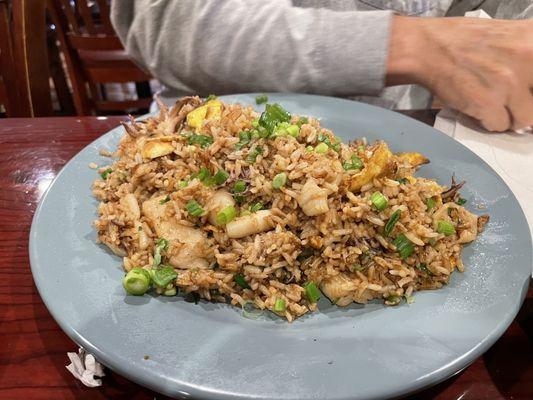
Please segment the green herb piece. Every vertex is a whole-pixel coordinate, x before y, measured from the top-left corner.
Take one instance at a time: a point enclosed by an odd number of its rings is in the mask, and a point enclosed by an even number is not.
[[[456,204],[460,205],[461,206],[467,203],[467,200],[463,198],[459,198],[456,202]]]
[[[274,312],[281,313],[285,312],[286,308],[286,303],[284,299],[279,298],[277,299],[276,299],[273,310]]]
[[[233,192],[236,193],[242,193],[246,191],[246,186],[247,188],[246,182],[245,182],[241,180],[234,183]]]
[[[156,268],[160,265],[162,258],[161,252],[167,249],[169,244],[168,240],[164,239],[165,238],[160,238],[156,243],[154,252],[153,261],[153,267]]]
[[[432,275],[432,274],[427,267],[427,264],[425,263],[421,263],[415,266],[418,270],[419,270],[425,273],[425,274]]]
[[[432,198],[428,198],[426,201],[426,203],[427,211],[431,211],[436,205],[436,200]]]
[[[312,152],[314,149],[313,147],[309,145],[310,146],[308,146],[304,149],[308,152]]]
[[[291,125],[286,128],[287,133],[291,136],[295,138],[299,137],[300,129],[298,125]]]
[[[402,259],[406,259],[407,258],[414,253],[414,246],[412,242],[403,234],[400,234],[393,242],[393,243],[396,248]]]
[[[177,278],[177,274],[174,269],[170,266],[165,266],[155,270],[152,279],[155,285],[159,287],[164,288]]]
[[[265,110],[261,115],[259,119],[259,125],[266,129],[267,137],[271,135],[278,124],[282,122],[289,122],[291,118],[290,114],[278,104],[267,104]]]
[[[249,285],[244,278],[243,275],[237,273],[237,274],[234,275],[234,280],[241,288],[246,289],[250,289],[250,287]]]
[[[159,204],[162,205],[168,202],[169,200],[170,202],[170,197],[168,194],[165,198],[159,201]]]
[[[371,195],[370,199],[373,205],[378,211],[382,211],[386,208],[388,204],[388,200],[387,199],[383,194],[378,191],[376,192],[375,192]]]
[[[268,96],[266,95],[258,95],[257,97],[256,95],[255,101],[257,105],[263,104],[268,102]]]
[[[224,170],[218,170],[216,174],[214,176],[214,182],[216,185],[220,185],[224,183],[229,177],[229,173]]]
[[[260,202],[258,202],[254,204],[250,207],[250,212],[254,213],[262,209],[263,209],[263,204]]]
[[[210,94],[205,100],[206,102],[217,99],[217,96],[213,94]]]
[[[314,282],[310,281],[304,286],[306,295],[308,299],[311,303],[315,303],[319,300],[320,296],[320,292],[318,288]]]
[[[250,163],[250,164],[255,162],[258,156],[259,155],[263,153],[263,151],[262,147],[258,146],[257,146],[252,150],[250,151],[246,159],[247,162]]]
[[[444,236],[449,236],[455,234],[456,232],[455,228],[452,223],[449,222],[444,220],[438,220],[437,223],[437,232],[446,235]]]
[[[190,215],[194,217],[198,217],[204,214],[204,210],[199,204],[196,200],[190,200],[186,205],[186,209],[189,214]]]
[[[309,122],[308,118],[304,117],[300,117],[298,121],[295,123],[300,127],[300,129],[303,124],[308,124]]]
[[[314,149],[316,153],[320,154],[324,154],[328,151],[329,147],[324,143],[319,143]]]
[[[235,208],[235,207],[230,205],[224,208],[217,213],[216,218],[216,223],[219,225],[225,225],[231,221],[236,217],[237,212]]]
[[[400,303],[402,298],[401,296],[395,295],[389,295],[386,299],[387,302],[394,303],[396,305]]]
[[[150,286],[150,276],[149,272],[142,268],[134,268],[128,272],[123,279],[122,284],[127,293],[138,296],[144,295],[148,290]]]
[[[361,272],[365,270],[366,268],[367,267],[359,263],[357,263],[350,266],[350,270],[353,271],[353,270]]]
[[[287,181],[287,174],[284,172],[277,174],[274,178],[272,182],[272,187],[275,189],[279,189],[285,185]]]
[[[324,134],[320,135],[319,134],[318,141],[323,143],[327,145],[330,148],[337,152],[341,151],[340,150],[340,141],[336,140],[335,142],[332,142],[330,138],[326,135],[322,135]]]
[[[410,181],[406,178],[401,178],[396,181],[399,182],[401,184],[406,184]]]
[[[169,289],[166,289],[163,293],[164,296],[175,296],[177,294],[177,290],[176,287],[173,287]]]
[[[235,149],[237,150],[241,150],[242,148],[250,143],[252,134],[251,133],[250,131],[243,131],[239,132],[239,142],[235,145]]]
[[[102,179],[106,180],[112,172],[112,170],[113,169],[109,168],[107,169],[100,174],[102,178]]]
[[[192,134],[191,135],[187,137],[188,143],[190,145],[198,145],[202,148],[206,148],[207,147],[213,143],[213,139],[211,136]]]
[[[395,225],[399,219],[401,215],[401,210],[397,209],[391,216],[387,222],[384,228],[384,230],[385,236],[389,236],[393,229]]]

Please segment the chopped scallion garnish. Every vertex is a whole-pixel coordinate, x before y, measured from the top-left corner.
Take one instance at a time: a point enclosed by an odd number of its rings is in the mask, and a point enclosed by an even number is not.
[[[467,200],[463,198],[459,198],[456,202],[456,204],[460,205],[461,206],[465,204],[466,204]]]
[[[446,235],[444,236],[449,236],[454,234],[456,233],[455,228],[452,223],[449,222],[444,220],[438,220],[437,223],[437,232]]]
[[[285,312],[286,308],[286,303],[284,299],[280,298],[277,298],[274,305],[273,311],[279,313]]]
[[[202,207],[200,205],[196,200],[190,200],[186,205],[186,209],[189,214],[194,217],[198,217],[202,215],[203,215],[204,211]]]
[[[257,95],[255,99],[257,105],[263,104],[268,102],[268,96],[266,95]]]
[[[388,204],[388,200],[387,199],[382,193],[378,192],[374,192],[371,196],[370,199],[373,205],[378,211],[382,211],[386,208]]]
[[[263,204],[260,202],[258,202],[254,204],[250,207],[250,212],[254,213],[262,209],[263,209]]]
[[[234,193],[242,193],[246,191],[246,182],[245,182],[241,180],[236,182],[235,183],[233,189]]]
[[[262,147],[258,146],[257,146],[252,150],[250,151],[246,159],[247,162],[250,163],[254,163],[259,155],[263,153],[263,151]]]
[[[252,319],[256,319],[260,316],[262,315],[263,311],[255,305],[255,303],[251,301],[247,301],[243,304],[242,308],[243,312],[243,316],[246,318]]]
[[[216,218],[216,223],[219,225],[225,225],[231,221],[236,217],[237,212],[234,206],[231,205],[224,208],[217,213]]]
[[[182,181],[179,181],[178,185],[180,188],[184,188],[188,186],[188,181],[184,180],[180,180]]]
[[[169,200],[170,202],[170,197],[168,194],[165,198],[159,201],[159,204],[163,205],[164,204],[168,202]]]
[[[327,144],[323,143],[319,143],[315,148],[315,152],[319,154],[325,154],[328,150],[329,148]]]
[[[431,274],[431,273],[427,267],[427,264],[425,263],[421,263],[417,265],[416,264],[416,268],[425,273],[429,275]]]
[[[154,275],[153,273],[152,279],[155,285],[159,287],[164,288],[177,278],[177,274],[174,269],[170,266],[165,266],[155,270]]]
[[[207,101],[215,100],[217,97],[216,95],[212,94],[211,94],[205,99],[207,103]]]
[[[216,174],[214,176],[214,182],[216,185],[220,185],[224,183],[229,177],[229,173],[224,170],[218,170]]]
[[[274,178],[272,182],[272,187],[275,189],[279,189],[285,185],[287,181],[287,174],[284,172],[277,174]]]
[[[238,273],[234,275],[234,280],[238,285],[244,289],[250,289],[250,287],[249,285],[241,274]]]
[[[414,246],[412,242],[403,234],[400,234],[393,242],[393,243],[396,248],[402,259],[405,259],[412,255],[414,251]]]
[[[139,296],[145,294],[148,290],[150,286],[150,275],[148,271],[142,268],[132,268],[125,276],[122,281],[124,289],[130,294]]]
[[[205,148],[212,144],[214,139],[210,136],[203,135],[191,134],[191,135],[187,137],[188,143],[190,145],[198,144],[201,148]]]
[[[384,229],[385,236],[389,236],[393,229],[395,225],[399,219],[401,215],[401,210],[397,209],[391,216],[387,222]]]
[[[315,283],[311,281],[312,282],[308,282],[305,286],[305,289],[306,295],[308,299],[311,303],[315,303],[319,300],[320,296],[320,292],[318,288]]]
[[[102,180],[103,178],[105,181],[112,172],[112,169],[110,168],[107,169],[101,173]]]
[[[436,205],[436,200],[432,198],[428,198],[426,201],[426,203],[427,211],[431,211]]]

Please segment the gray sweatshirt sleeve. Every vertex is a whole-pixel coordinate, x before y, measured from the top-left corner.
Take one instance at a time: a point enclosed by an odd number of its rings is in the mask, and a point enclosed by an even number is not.
[[[133,59],[157,78],[166,86],[182,93],[216,94],[257,91],[307,92],[336,95],[375,94],[383,88],[390,26],[392,13],[388,11],[334,11],[322,8],[302,8],[293,6],[290,0],[112,0],[111,18],[118,35]]]

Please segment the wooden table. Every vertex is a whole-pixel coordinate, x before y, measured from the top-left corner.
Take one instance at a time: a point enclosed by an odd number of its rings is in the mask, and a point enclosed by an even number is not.
[[[68,362],[66,351],[76,351],[78,346],[64,334],[46,309],[33,282],[28,260],[28,236],[33,214],[39,200],[53,178],[64,164],[87,144],[118,124],[123,117],[68,117],[64,118],[18,119],[0,119],[0,392],[0,399],[24,399],[28,400],[47,399],[151,399],[163,399],[164,397],[127,380],[109,370],[102,387],[93,389],[87,388],[72,377],[65,367]],[[528,297],[517,318],[498,342],[486,353],[465,370],[445,382],[416,395],[410,399],[533,399],[533,291],[530,286]],[[410,113],[415,117],[428,123],[433,123],[434,113],[430,111]]]

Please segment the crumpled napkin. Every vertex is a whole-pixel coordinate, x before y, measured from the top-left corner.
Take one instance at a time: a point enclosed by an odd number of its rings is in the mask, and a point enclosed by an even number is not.
[[[82,382],[85,386],[92,387],[97,387],[102,385],[102,379],[95,379],[105,376],[102,364],[99,363],[92,354],[87,353],[83,348],[79,348],[78,353],[68,352],[67,355],[71,362],[71,363],[65,367],[71,372],[73,376]]]

